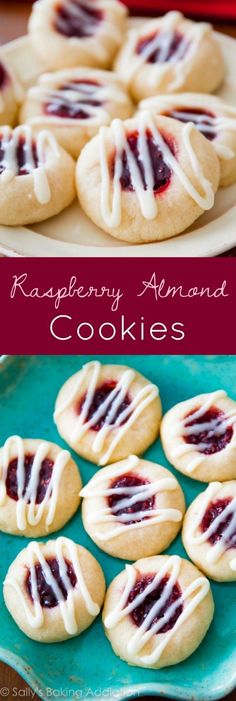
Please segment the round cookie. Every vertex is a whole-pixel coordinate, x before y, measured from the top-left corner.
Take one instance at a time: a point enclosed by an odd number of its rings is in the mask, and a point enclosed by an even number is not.
[[[107,68],[111,66],[114,57],[123,40],[123,34],[126,28],[127,8],[117,0],[74,0],[43,0],[34,4],[29,23],[29,32],[34,50],[44,62],[46,68],[54,70],[74,66],[81,66]]]
[[[21,121],[30,124],[35,132],[48,127],[62,147],[70,153],[72,157],[77,158],[84,145],[97,133],[101,125],[108,125],[115,116],[125,120],[133,114],[133,107],[125,87],[113,72],[84,68],[73,68],[55,73],[42,75],[39,79],[38,84],[30,89],[21,111]]]
[[[214,92],[222,83],[225,71],[224,62],[220,47],[210,24],[200,22],[196,23],[186,18],[179,12],[169,12],[163,17],[151,20],[137,28],[130,31],[115,61],[115,69],[119,75],[125,76],[133,98],[137,101],[159,93],[188,92]]]
[[[68,379],[59,392],[56,402],[54,417],[59,433],[76,452],[83,457],[101,466],[126,458],[131,453],[139,454],[145,451],[157,437],[159,430],[162,411],[158,388],[136,371],[125,366],[117,365],[103,365],[98,361],[93,361],[84,365],[81,370]]]
[[[166,549],[174,539],[180,529],[185,508],[185,502],[182,490],[175,477],[164,467],[146,460],[142,460],[133,455],[129,458],[105,468],[93,477],[80,493],[83,498],[82,507],[82,517],[84,528],[94,542],[103,550],[113,556],[123,559],[134,560],[159,553]]]
[[[189,477],[204,482],[232,480],[236,478],[236,402],[228,397],[225,391],[221,390],[210,393],[202,394],[177,404],[166,413],[161,424],[161,438],[164,451],[169,462],[178,470]]]
[[[12,131],[8,126],[0,127],[0,224],[11,226],[23,226],[45,220],[59,213],[71,203],[75,196],[75,188],[74,181],[75,165],[73,160],[64,150],[60,148],[52,134],[48,131],[42,131],[35,136],[28,125],[21,125]]]
[[[162,115],[176,119],[185,123],[189,121],[193,122],[195,126],[211,143],[216,152],[220,162],[220,187],[225,187],[236,181],[236,109],[230,105],[227,105],[222,99],[217,96],[200,93],[180,93],[172,95],[160,95],[141,101],[139,109],[146,110],[150,110],[156,115]]]
[[[61,537],[56,540],[43,543],[31,542],[25,549],[20,552],[10,567],[6,576],[3,593],[6,606],[19,628],[30,638],[38,642],[47,643],[59,642],[78,635],[90,626],[99,612],[103,602],[105,591],[105,582],[103,573],[99,564],[89,551],[65,537]]]
[[[90,219],[98,226],[116,238],[133,243],[146,243],[170,238],[182,232],[188,227],[206,210],[211,209],[214,203],[214,195],[219,185],[219,162],[212,145],[194,127],[191,123],[185,124],[163,116],[156,116],[150,112],[144,111],[134,118],[123,122],[117,119],[113,121],[110,127],[102,127],[98,135],[85,146],[78,160],[76,171],[77,190],[80,204]]]
[[[212,482],[205,491],[198,495],[188,509],[184,521],[182,536],[185,549],[193,562],[212,579],[220,582],[236,580],[236,480],[222,483],[218,482]]]
[[[6,64],[5,59],[3,59],[0,52],[0,125],[8,124],[12,126],[14,125],[16,120],[18,109],[18,104],[22,96],[22,92],[13,75],[12,72]]]
[[[10,436],[0,450],[0,530],[16,535],[23,535],[27,537],[40,537],[56,531],[64,526],[77,510],[80,502],[79,494],[82,484],[79,471],[69,452],[50,442],[34,439],[23,439],[19,436]]]
[[[192,563],[177,556],[164,555],[141,559],[132,565],[128,565],[112,582],[108,589],[103,610],[103,621],[106,634],[116,655],[132,665],[154,669],[158,669],[179,663],[191,655],[197,648],[204,638],[212,620],[214,611],[214,604],[209,582]]]

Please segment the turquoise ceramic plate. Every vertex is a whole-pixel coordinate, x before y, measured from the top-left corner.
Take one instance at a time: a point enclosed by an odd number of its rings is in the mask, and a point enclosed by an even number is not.
[[[153,671],[130,667],[115,656],[103,633],[100,619],[82,635],[67,642],[48,646],[31,641],[21,633],[6,610],[0,592],[0,658],[15,668],[43,699],[54,698],[124,697],[149,694],[161,694],[175,698],[208,701],[222,697],[233,689],[236,678],[236,607],[235,584],[211,584],[216,605],[214,621],[203,643],[193,656],[180,665],[157,671]],[[1,445],[9,434],[18,433],[25,436],[46,438],[63,445],[52,420],[54,401],[61,384],[86,361],[88,357],[47,357],[9,357],[0,369],[0,394],[1,412],[0,439]],[[232,395],[236,397],[235,378],[235,357],[159,356],[135,356],[128,358],[128,363],[146,375],[159,385],[165,411],[177,402],[199,392],[212,391],[222,386]],[[108,583],[124,566],[123,562],[112,558],[98,550],[83,530],[79,512],[62,532],[89,548],[101,563]],[[11,561],[26,543],[25,539],[1,534],[0,539],[0,579],[2,584]],[[189,504],[202,488],[198,483],[178,475]],[[148,450],[147,457],[168,466],[159,441]],[[80,466],[84,483],[94,474],[94,466],[74,456]],[[179,537],[168,551],[186,556]],[[116,356],[108,360],[127,363],[127,359]]]

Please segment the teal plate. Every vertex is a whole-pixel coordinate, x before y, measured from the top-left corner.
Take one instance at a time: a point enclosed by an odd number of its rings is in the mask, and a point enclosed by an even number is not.
[[[114,697],[118,699],[146,695],[161,695],[179,699],[210,701],[224,696],[234,688],[236,679],[236,606],[235,585],[211,583],[216,606],[215,617],[206,638],[196,653],[180,665],[157,671],[131,667],[116,657],[104,635],[100,618],[79,637],[66,642],[47,646],[30,640],[19,630],[6,610],[0,592],[0,659],[11,665],[45,701],[49,698],[81,698]],[[54,441],[65,447],[57,432],[52,419],[55,398],[62,383],[84,363],[91,358],[79,356],[37,356],[7,358],[0,369],[0,394],[1,410],[0,443],[4,442],[8,435],[17,433],[25,437],[40,437]],[[212,391],[222,387],[236,398],[235,377],[236,360],[234,356],[148,356],[106,357],[105,362],[128,363],[159,385],[164,412],[179,401],[201,392]],[[83,530],[79,511],[69,524],[63,529],[63,533],[90,549],[100,562],[108,584],[124,566],[124,562],[106,555],[96,547]],[[17,554],[27,543],[26,539],[0,534],[0,579],[2,584],[9,566]],[[188,505],[204,487],[200,484],[178,474]],[[169,467],[159,441],[146,452],[146,457]],[[94,473],[94,466],[73,455],[80,467],[83,481],[88,481]],[[179,536],[167,551],[186,556]]]

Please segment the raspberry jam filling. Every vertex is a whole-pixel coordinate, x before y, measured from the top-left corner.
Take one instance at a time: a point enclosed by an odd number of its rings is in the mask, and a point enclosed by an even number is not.
[[[169,61],[174,58],[177,53],[183,58],[188,50],[189,44],[180,32],[176,31],[170,36],[164,33],[161,34],[155,33],[139,40],[136,47],[136,52],[139,56],[145,53],[147,57],[146,60],[149,63],[164,63]],[[150,49],[153,43],[153,50]]]
[[[40,603],[43,608],[52,608],[58,605],[58,601],[50,585],[46,581],[42,567],[40,563],[35,563],[35,571],[37,587]],[[61,591],[64,600],[66,600],[68,596],[68,592],[66,589],[60,576],[59,567],[57,559],[53,558],[49,559],[45,559]],[[66,560],[67,570],[67,575],[73,588],[76,586],[77,580],[72,564]],[[34,600],[32,590],[31,574],[29,569],[28,571],[25,582],[26,589],[33,603]]]
[[[194,123],[195,127],[209,140],[214,140],[217,134],[217,133],[212,130],[212,120],[216,116],[211,112],[199,109],[194,108],[182,107],[178,107],[170,111],[165,111],[165,116],[171,117],[180,120],[181,122],[186,123],[190,121]],[[210,130],[206,129],[211,126]]]
[[[56,14],[54,24],[56,31],[69,38],[71,37],[84,38],[92,36],[95,34],[103,18],[103,12],[90,6],[88,6],[86,2],[84,3],[79,0],[69,0],[69,2],[62,4],[59,3],[56,9]]]
[[[91,403],[86,417],[86,421],[90,421],[93,417],[95,413],[99,408],[105,401],[117,386],[117,382],[113,381],[108,381],[95,390],[94,394],[92,403]],[[116,421],[124,410],[131,404],[131,400],[128,394],[126,394],[123,400],[119,405],[115,414],[113,417],[112,422],[108,421],[110,425],[114,425]],[[109,416],[111,410],[112,404],[109,404],[108,408],[104,410],[101,416],[95,425],[91,426],[91,429],[95,431],[99,431],[106,422]],[[78,414],[80,414],[83,408],[86,397],[86,394],[78,405],[76,409]],[[127,416],[125,420],[119,425],[122,425],[128,420],[129,416]],[[114,396],[113,402],[115,401],[118,395],[118,391]]]
[[[42,462],[39,474],[36,498],[36,503],[39,504],[43,501],[49,484],[51,479],[54,463],[47,458]],[[18,501],[18,487],[17,472],[18,460],[14,459],[9,464],[7,472],[6,485],[7,494],[12,500]],[[30,479],[34,456],[32,455],[26,455],[24,462],[24,470],[25,474],[23,496],[24,496]]]
[[[146,597],[142,603],[129,614],[136,626],[140,627],[146,618],[154,604],[159,600],[169,579],[167,574],[161,581],[153,591],[149,594]],[[164,615],[170,606],[176,602],[181,596],[182,593],[178,582],[173,587],[170,595],[161,609],[153,619],[149,628],[153,627]],[[148,585],[153,581],[155,575],[151,574],[149,575],[143,575],[138,578],[128,597],[127,605],[133,602],[134,599],[145,590]],[[169,620],[169,621],[165,623],[161,629],[159,629],[158,634],[165,633],[173,628],[183,610],[183,605],[181,602]]]
[[[145,480],[135,475],[127,474],[112,481],[109,488],[115,490],[119,488],[124,489],[123,493],[115,495],[115,494],[109,496],[107,500],[108,501],[108,505],[114,515],[118,518],[124,514],[134,514],[141,511],[150,511],[154,508],[155,498],[154,496],[149,497],[145,500],[136,502],[126,507],[118,508],[120,502],[128,498],[132,499],[132,495],[125,492],[125,488],[140,487],[150,484],[148,480]],[[125,525],[132,524],[148,518],[148,516],[144,516],[144,518],[135,520],[125,521]]]
[[[205,513],[201,523],[201,529],[204,533],[211,525],[218,516],[223,513],[226,508],[233,499],[229,497],[229,498],[220,499],[210,504]],[[232,512],[227,514],[226,519],[222,518],[221,522],[215,531],[209,536],[208,541],[213,545],[219,541],[224,535],[225,530],[227,529],[231,522],[233,518],[234,514],[233,509]],[[232,548],[236,548],[236,529],[227,540],[225,544],[227,549]]]
[[[17,166],[17,170],[16,175],[20,176],[23,175],[28,175],[32,171],[32,167],[37,168],[39,164],[36,142],[32,141],[30,148],[30,161],[32,160],[29,165],[29,147],[24,137],[20,136],[15,151],[15,158]],[[10,146],[10,142],[5,143],[3,137],[0,133],[0,174],[2,174],[6,168],[6,157]]]
[[[153,136],[149,130],[146,132],[146,141],[152,167],[154,183],[153,187],[153,191],[159,194],[167,188],[171,179],[172,171],[166,163],[160,148],[156,143]],[[139,135],[137,131],[127,135],[126,139],[138,166],[142,180],[144,189],[147,190],[147,184],[145,178],[145,172],[142,158],[139,149]],[[125,149],[122,154],[122,171],[120,179],[122,190],[133,192],[134,188],[126,152]],[[168,139],[162,135],[163,140],[166,142],[172,153],[174,153],[174,149],[173,144],[169,138]],[[112,178],[114,177],[115,167],[115,155],[111,165],[111,172]]]
[[[44,108],[44,112],[49,115],[53,115],[61,118],[80,119],[86,119],[92,116],[87,108],[92,107],[99,107],[104,103],[97,98],[98,89],[102,87],[98,82],[87,80],[76,80],[62,86],[57,89],[55,97],[52,92],[50,102],[45,103]],[[72,99],[69,95],[73,90],[73,94],[78,93],[78,100]],[[61,92],[61,96],[57,93]],[[66,94],[68,91],[68,97]]]
[[[232,426],[227,426],[222,431],[222,425],[225,419],[225,415],[223,411],[220,410],[216,407],[212,407],[201,416],[194,418],[192,422],[188,420],[184,427],[189,427],[209,423],[209,427],[202,430],[202,431],[183,436],[186,443],[197,445],[204,443],[206,448],[198,450],[206,455],[210,455],[219,452],[225,448],[227,444],[231,441],[233,434]],[[189,417],[197,411],[197,409],[195,409],[186,416],[185,419],[189,419]]]
[[[9,80],[9,77],[3,64],[0,61],[0,89],[2,89],[5,87]]]

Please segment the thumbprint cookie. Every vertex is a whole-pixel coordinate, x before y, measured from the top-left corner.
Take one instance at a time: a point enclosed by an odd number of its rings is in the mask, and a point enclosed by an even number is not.
[[[104,551],[115,557],[131,560],[160,553],[167,548],[174,539],[181,527],[185,506],[184,495],[175,477],[164,467],[146,460],[142,460],[133,455],[128,458],[111,466],[106,467],[92,478],[79,494],[83,497],[82,510],[83,526],[93,541]]]
[[[73,159],[57,143],[53,135],[48,131],[40,131],[37,135],[33,134],[31,127],[27,125],[17,126],[14,130],[7,126],[0,127],[0,224],[12,226],[17,226],[31,224],[45,220],[59,213],[71,203],[75,196],[75,188],[74,181],[75,167]]]
[[[82,148],[98,131],[101,125],[108,125],[115,116],[125,120],[133,114],[133,106],[125,88],[115,74],[111,72],[85,68],[73,68],[55,73],[42,75],[37,86],[30,88],[21,112],[21,121],[30,124],[34,131],[46,128],[50,129],[64,149],[68,151],[74,158],[78,157]]]
[[[223,81],[225,69],[220,47],[210,24],[200,22],[196,23],[186,18],[179,12],[169,12],[164,17],[151,20],[142,24],[140,28],[131,30],[115,61],[115,68],[119,74],[124,76],[134,99],[138,101],[142,99],[159,93],[188,92],[214,92]]]
[[[226,187],[236,181],[236,108],[226,104],[222,99],[217,96],[209,95],[198,93],[182,93],[171,95],[160,95],[141,101],[139,108],[145,110],[150,110],[157,115],[162,115],[176,119],[184,123],[192,122],[199,131],[212,143],[220,162],[220,186]]]
[[[116,655],[120,657],[131,665],[155,669],[161,668],[176,664],[184,660],[194,652],[203,640],[211,623],[214,612],[214,604],[209,582],[192,563],[177,556],[160,555],[139,560],[135,563],[127,566],[112,582],[108,589],[103,610],[103,621],[106,634]]]
[[[123,4],[117,0],[42,0],[34,4],[29,23],[29,31],[34,50],[44,62],[47,68],[55,70],[72,66],[87,66],[105,68],[110,67],[115,55],[123,40],[123,34],[126,28],[126,22],[127,10]]]
[[[47,643],[59,642],[78,635],[90,626],[99,613],[103,602],[105,591],[105,582],[102,570],[95,558],[83,547],[64,537],[45,543],[31,542],[25,549],[20,552],[8,570],[4,584],[4,598],[6,606],[19,628],[30,638],[38,642]]]
[[[16,435],[8,438],[0,451],[0,530],[16,535],[23,535],[27,537],[40,537],[56,531],[64,526],[77,510],[80,502],[79,492],[82,485],[79,471],[69,452],[50,442],[34,439],[24,439]]]
[[[161,426],[161,438],[166,457],[175,468],[184,474],[194,479],[205,482],[232,480],[236,478],[236,402],[228,397],[225,391],[220,390],[210,393],[205,393],[182,402],[170,409],[164,417]]]
[[[15,124],[19,103],[23,98],[22,90],[11,70],[6,63],[0,53],[0,125],[8,124],[12,126]]]
[[[199,494],[189,507],[185,517],[182,535],[184,547],[192,561],[208,576],[217,581],[236,581],[236,480],[225,482],[212,482],[203,493]]]
[[[158,388],[139,373],[129,367],[117,365],[103,365],[97,361],[93,361],[84,365],[81,370],[68,379],[60,390],[56,402],[54,417],[59,433],[76,452],[83,457],[101,466],[124,459],[132,453],[140,454],[145,451],[158,436],[162,411]]]
[[[76,175],[78,196],[82,207],[95,224],[116,238],[133,243],[143,243],[170,238],[182,232],[194,222],[203,212],[213,207],[215,194],[219,183],[219,162],[213,147],[191,123],[184,124],[164,116],[156,116],[149,111],[142,111],[134,118],[123,122],[118,119],[113,120],[110,127],[101,127],[100,132],[84,148],[78,160]]]

